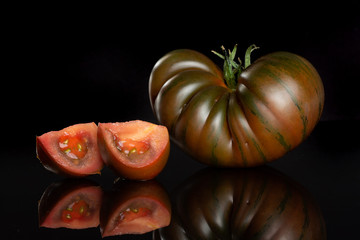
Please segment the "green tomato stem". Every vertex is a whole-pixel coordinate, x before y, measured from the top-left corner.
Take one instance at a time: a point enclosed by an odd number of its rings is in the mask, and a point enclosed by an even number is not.
[[[223,55],[212,50],[212,54],[213,53],[219,57],[224,60],[223,70],[224,78],[226,85],[231,89],[235,90],[237,85],[237,80],[243,70],[247,68],[247,67],[251,65],[251,52],[254,50],[260,48],[253,44],[252,45],[248,47],[245,53],[245,63],[243,67],[240,58],[238,58],[238,63],[234,61],[237,49],[237,45],[235,45],[232,51],[228,50],[227,52],[224,46],[221,46],[222,52],[223,50]]]
[[[244,69],[245,69],[249,66],[251,65],[251,53],[254,49],[255,50],[260,48],[258,47],[254,44],[253,44],[247,48],[245,55],[245,60]]]

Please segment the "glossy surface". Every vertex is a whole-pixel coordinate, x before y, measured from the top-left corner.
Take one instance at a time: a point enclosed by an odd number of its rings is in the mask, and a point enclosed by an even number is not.
[[[173,196],[173,212],[171,226],[156,231],[155,239],[171,240],[182,239],[282,239],[292,240],[303,239],[326,240],[325,224],[320,209],[308,192],[292,180],[273,169],[264,167],[251,169],[219,169],[209,168],[198,172],[185,181],[177,190]]]
[[[356,239],[357,234],[358,218],[355,213],[359,211],[360,193],[360,165],[358,160],[360,156],[360,148],[359,141],[346,141],[352,139],[353,134],[358,133],[360,124],[356,121],[319,122],[312,135],[297,148],[270,165],[284,175],[303,186],[314,200],[315,205],[319,206],[324,219],[328,240],[345,238],[350,239]],[[2,215],[5,220],[0,227],[5,230],[2,234],[3,239],[102,239],[99,227],[78,230],[74,230],[66,228],[52,229],[39,226],[38,202],[46,189],[54,182],[58,182],[67,179],[63,177],[44,170],[36,158],[33,143],[26,147],[22,146],[15,151],[1,152],[2,168],[2,195]],[[173,143],[170,157],[168,163],[164,169],[155,179],[164,187],[172,199],[176,196],[181,185],[205,166],[193,160]],[[113,181],[118,177],[108,168],[104,168],[101,175],[85,177],[101,186],[102,191],[106,193],[114,189]],[[203,185],[203,190],[195,192],[199,200],[203,199],[202,194],[206,194],[216,179],[215,177]],[[122,235],[121,239],[152,239],[152,232],[141,235]],[[174,208],[176,201],[172,201],[173,210],[180,211],[179,207]],[[108,239],[117,239],[120,237],[108,237]],[[343,139],[344,141],[336,141],[332,139]],[[199,217],[198,213],[194,213],[194,217]],[[269,178],[269,184],[274,178]],[[331,132],[331,138],[327,134]],[[189,209],[183,207],[184,211]]]
[[[320,118],[324,104],[324,88],[319,75],[313,66],[305,59],[297,55],[287,52],[277,52],[269,54],[260,58],[242,72],[238,79],[237,89],[230,89],[225,84],[220,70],[213,62],[204,55],[194,50],[181,49],[170,52],[160,59],[155,65],[152,71],[149,82],[149,94],[152,107],[159,122],[167,126],[176,143],[199,161],[214,166],[238,166],[245,167],[262,165],[277,159],[301,143],[311,132]]]

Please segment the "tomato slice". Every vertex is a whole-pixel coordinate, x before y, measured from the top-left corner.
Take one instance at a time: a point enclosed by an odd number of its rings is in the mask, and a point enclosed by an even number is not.
[[[119,175],[125,178],[137,180],[146,180],[151,179],[158,175],[165,166],[169,155],[170,148],[169,135],[166,127],[139,120],[119,123],[98,123],[98,142],[101,155],[106,165],[107,165]]]
[[[58,131],[51,131],[43,134],[43,135],[36,137],[36,145],[37,157],[46,169],[58,174],[75,177],[85,176],[99,173],[103,167],[103,162],[100,155],[97,142],[97,132],[98,128],[95,123],[86,123],[80,124],[73,125]]]

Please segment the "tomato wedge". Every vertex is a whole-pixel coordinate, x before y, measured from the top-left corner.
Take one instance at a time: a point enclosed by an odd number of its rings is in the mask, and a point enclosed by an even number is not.
[[[63,129],[59,131],[52,131],[36,137],[36,144],[37,156],[46,169],[56,173],[71,176],[83,176],[100,173],[103,166],[103,162],[100,155],[97,144],[97,127],[95,123],[85,123],[83,124],[77,124]]]
[[[125,178],[137,180],[145,180],[152,179],[160,173],[166,164],[169,154],[170,148],[169,135],[166,127],[139,120],[119,123],[98,123],[98,143],[101,155],[106,165],[113,169],[117,174]]]
[[[74,229],[81,229],[95,227],[99,226],[99,217],[103,194],[100,186],[86,179],[67,179],[63,181],[51,184],[44,192],[39,202],[38,210],[39,216],[39,223],[40,227],[53,228],[58,228],[62,227]]]
[[[105,194],[103,206],[100,215],[100,230],[103,237],[127,234],[143,234],[169,225],[171,218],[171,204],[167,193],[163,187],[157,182],[155,180],[145,181],[138,181],[120,180],[112,191]]]

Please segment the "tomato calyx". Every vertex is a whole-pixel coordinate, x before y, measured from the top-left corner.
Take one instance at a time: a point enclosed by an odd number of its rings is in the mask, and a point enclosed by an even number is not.
[[[213,50],[211,52],[213,53],[224,60],[223,70],[224,78],[226,85],[231,89],[236,89],[237,84],[237,80],[239,77],[242,71],[246,69],[247,67],[251,65],[251,52],[254,50],[259,48],[254,44],[250,45],[247,49],[245,53],[244,66],[242,66],[242,62],[240,58],[238,58],[239,64],[238,62],[234,61],[237,49],[237,45],[236,43],[232,51],[230,51],[230,48],[227,52],[224,46],[221,46],[222,52],[223,50],[223,55]]]

